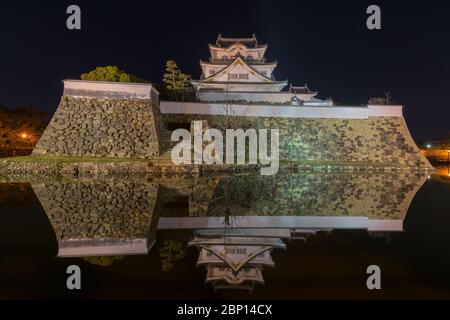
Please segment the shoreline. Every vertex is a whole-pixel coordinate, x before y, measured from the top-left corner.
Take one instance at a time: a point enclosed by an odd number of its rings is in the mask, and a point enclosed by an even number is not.
[[[130,175],[145,174],[158,176],[171,175],[215,175],[219,174],[254,173],[259,174],[260,165],[174,165],[170,159],[157,157],[148,159],[134,158],[113,158],[91,157],[49,156],[24,156],[20,157],[0,158],[0,176],[29,175],[45,175],[70,176],[74,177],[81,176],[126,174]],[[432,172],[435,168],[427,166],[408,166],[391,163],[359,162],[321,161],[280,161],[280,173],[311,172],[415,172]]]

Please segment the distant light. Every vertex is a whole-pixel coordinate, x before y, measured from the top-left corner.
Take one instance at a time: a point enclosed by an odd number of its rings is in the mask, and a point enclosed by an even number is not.
[[[428,179],[431,179],[431,176],[429,174]]]
[[[29,136],[25,133],[22,133],[20,136],[24,139],[25,139]]]
[[[427,144],[426,147],[427,149],[428,147],[428,149],[432,147],[432,145],[431,144]]]

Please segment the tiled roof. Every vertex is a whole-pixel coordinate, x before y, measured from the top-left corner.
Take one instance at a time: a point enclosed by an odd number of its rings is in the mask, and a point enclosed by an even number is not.
[[[307,86],[299,87],[292,86],[290,87],[290,91],[291,93],[300,94],[307,94],[311,93],[311,92]]]
[[[219,47],[228,47],[236,43],[240,43],[243,44],[249,48],[255,48],[260,47],[257,40],[255,35],[254,35],[250,38],[225,38],[220,35],[219,35],[216,41],[216,45]]]

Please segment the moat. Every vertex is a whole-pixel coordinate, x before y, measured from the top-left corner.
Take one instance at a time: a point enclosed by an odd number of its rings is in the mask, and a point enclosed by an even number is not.
[[[66,176],[2,176],[0,186],[0,246],[2,250],[2,261],[0,265],[0,298],[154,298],[158,299],[247,298],[251,299],[346,298],[450,298],[450,238],[448,232],[450,195],[449,170],[444,166],[432,174],[417,172],[301,172],[264,177],[257,175],[183,175],[159,177],[147,175],[109,175],[71,178]],[[81,292],[68,291],[66,287],[66,268],[70,265],[79,265],[83,273]],[[369,291],[366,287],[366,268],[374,263],[382,269],[382,290]]]

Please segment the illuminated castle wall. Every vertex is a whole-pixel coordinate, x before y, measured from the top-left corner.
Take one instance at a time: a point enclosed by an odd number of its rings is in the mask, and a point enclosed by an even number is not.
[[[266,45],[260,45],[255,37],[239,39],[219,37],[214,45],[210,45],[210,58],[208,62],[201,62],[202,72],[201,79],[192,81],[197,95],[198,102],[177,102],[159,101],[159,94],[151,84],[116,83],[69,80],[64,81],[64,94],[53,118],[34,150],[33,155],[63,155],[85,157],[149,158],[167,155],[170,150],[170,133],[175,128],[190,128],[192,120],[204,120],[209,127],[222,129],[233,128],[276,128],[280,130],[280,160],[315,163],[320,162],[364,166],[393,166],[430,168],[430,164],[420,152],[411,137],[403,116],[402,105],[333,106],[332,101],[317,99],[317,92],[312,92],[306,87],[287,87],[288,81],[276,81],[272,74],[277,62],[267,62],[265,57]]]

